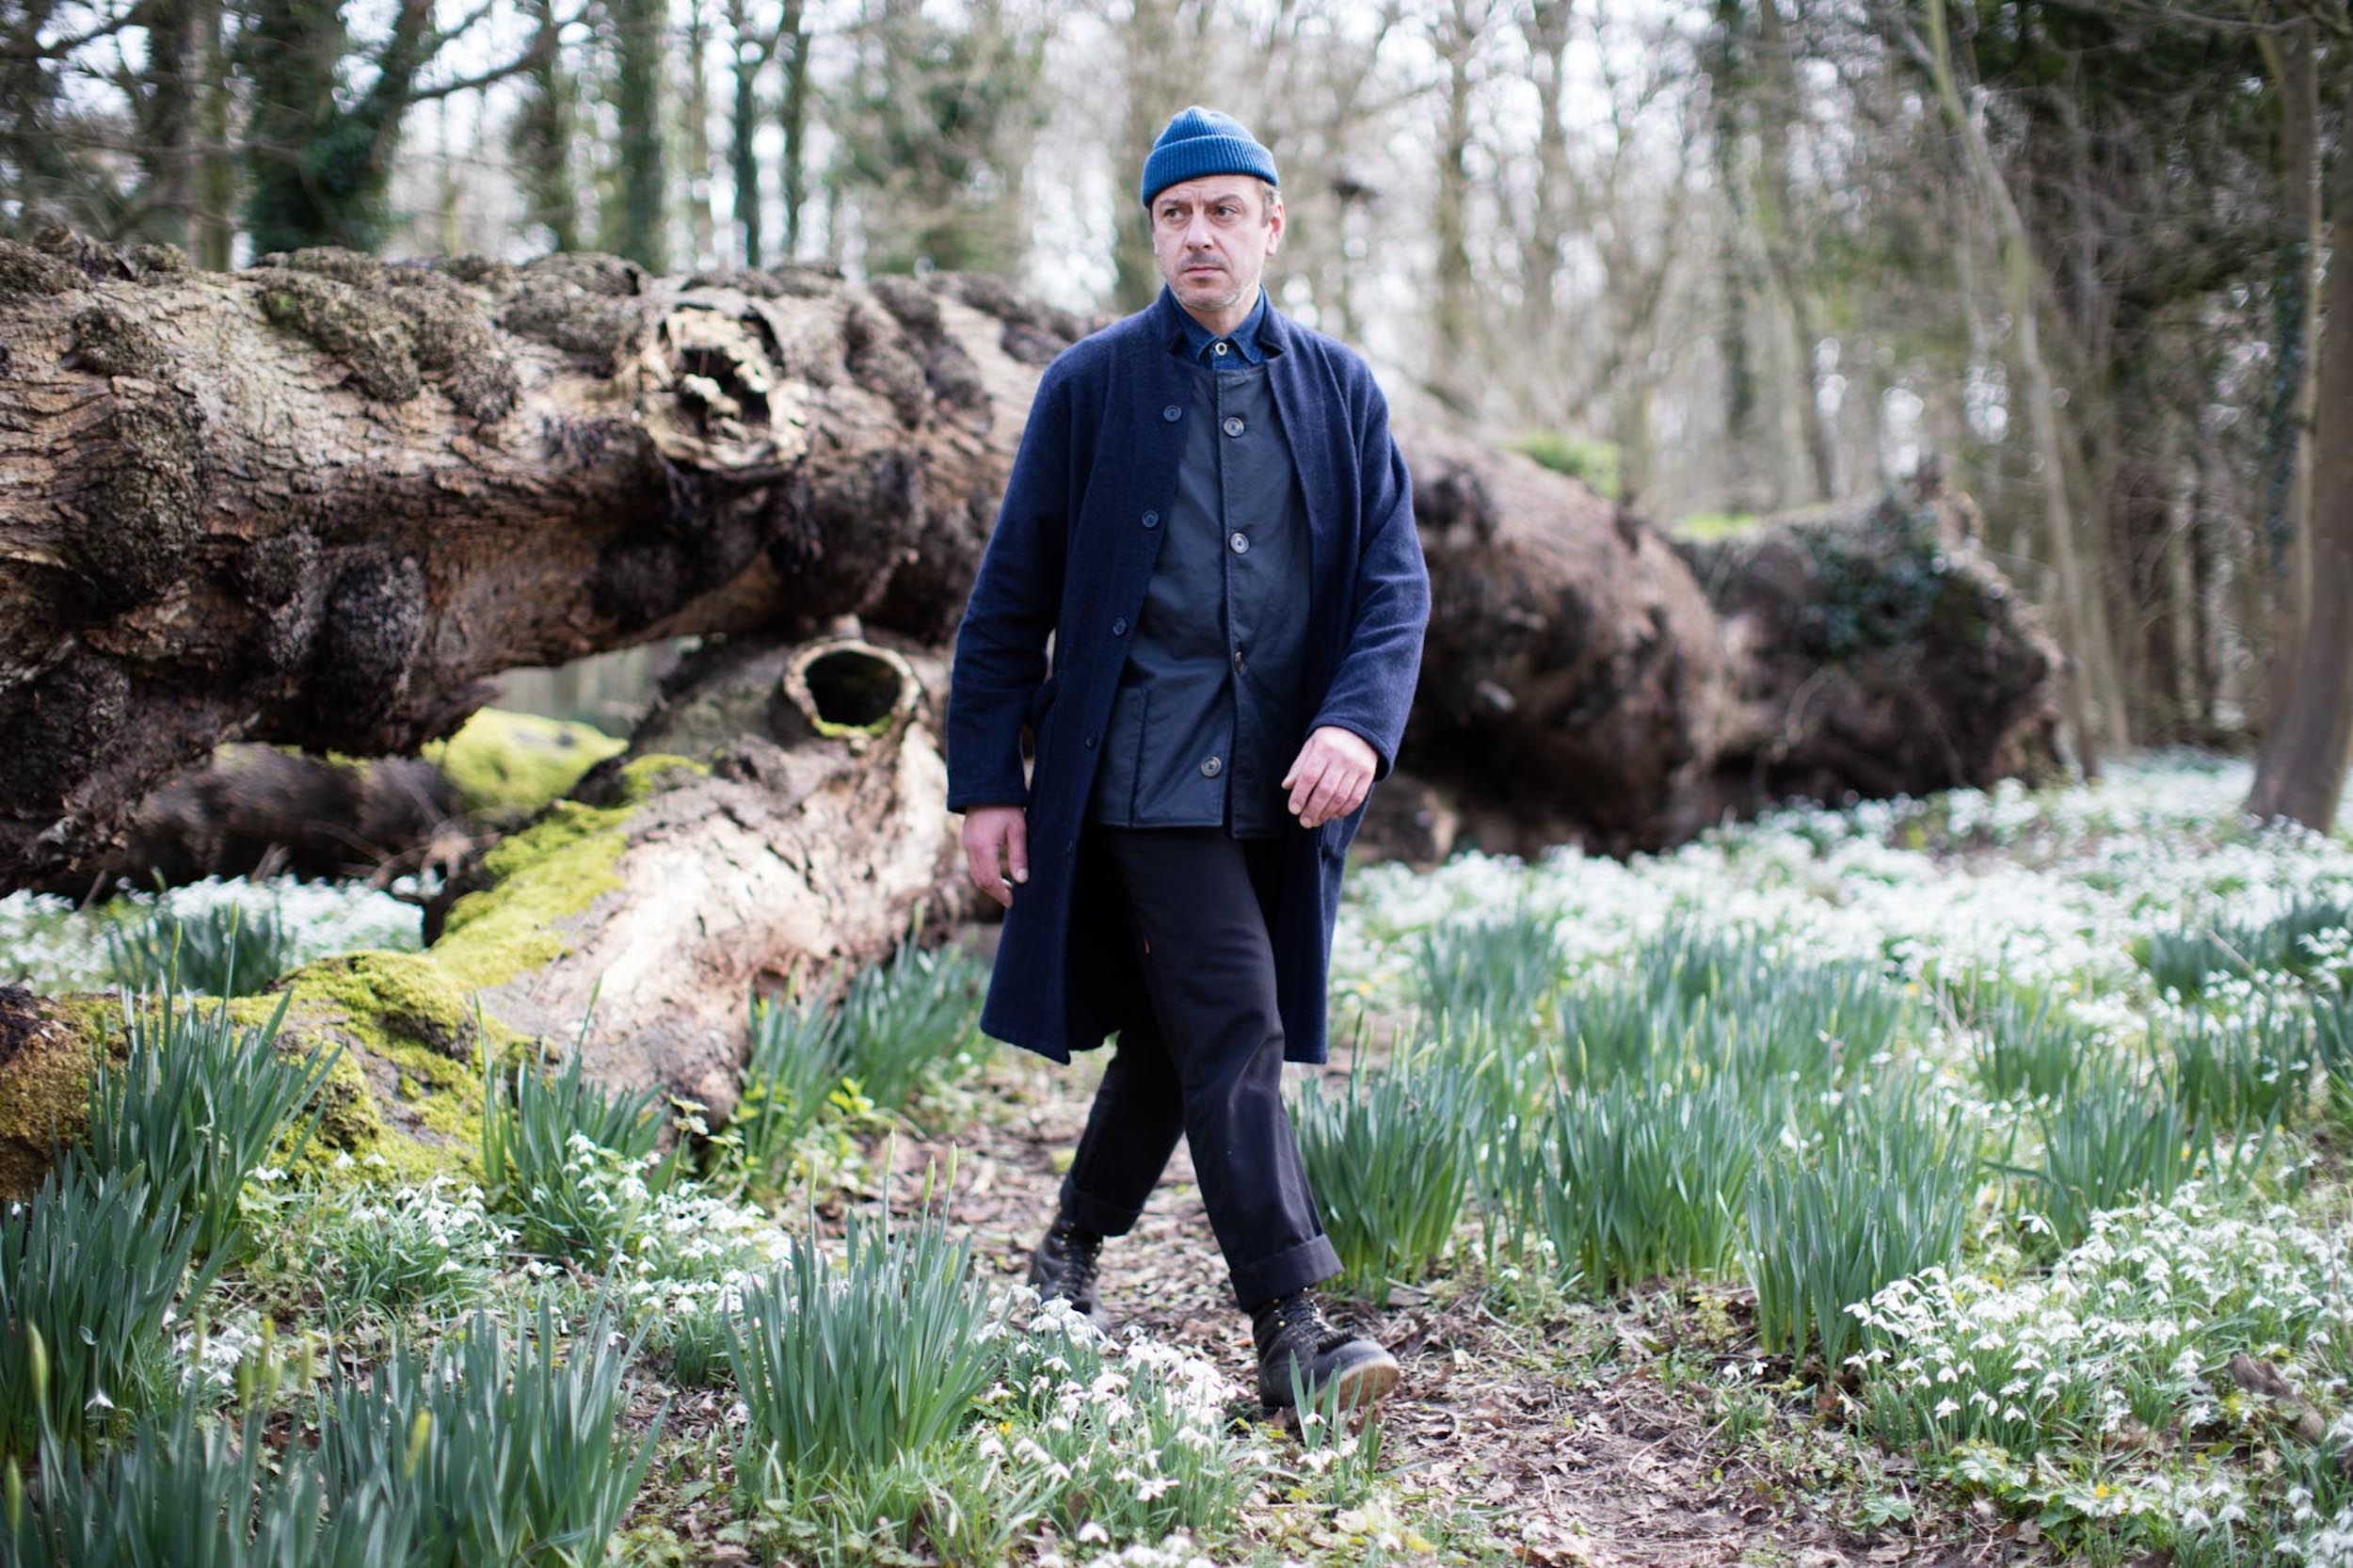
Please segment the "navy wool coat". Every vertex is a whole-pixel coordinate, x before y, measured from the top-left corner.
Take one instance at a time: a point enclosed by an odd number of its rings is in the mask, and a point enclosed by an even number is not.
[[[1128,645],[1122,632],[1138,620],[1176,490],[1187,371],[1170,348],[1181,337],[1180,307],[1165,287],[1153,305],[1071,345],[1044,372],[956,639],[946,728],[951,811],[995,804],[1026,806],[1029,878],[1013,891],[980,1023],[984,1032],[1063,1062],[1114,1032],[1145,996],[1118,883],[1077,852],[1104,729]],[[1308,525],[1308,620],[1302,669],[1308,731],[1329,724],[1358,733],[1376,752],[1376,781],[1391,772],[1417,680],[1431,597],[1405,465],[1390,436],[1385,399],[1357,353],[1276,312],[1268,302],[1269,386],[1298,472]],[[1346,852],[1361,823],[1363,808],[1312,829],[1286,830],[1277,923],[1271,934],[1288,1062],[1323,1062],[1329,957]],[[1034,736],[1034,768],[1024,781],[1023,730]]]

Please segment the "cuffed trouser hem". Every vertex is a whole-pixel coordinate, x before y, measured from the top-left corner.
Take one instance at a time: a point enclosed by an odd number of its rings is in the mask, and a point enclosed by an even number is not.
[[[1078,1225],[1108,1238],[1127,1236],[1140,1217],[1142,1206],[1128,1208],[1113,1204],[1078,1187],[1070,1175],[1065,1175],[1061,1183],[1059,1198],[1060,1214]]]
[[[1273,1255],[1231,1270],[1231,1282],[1238,1305],[1246,1313],[1273,1299],[1305,1288],[1337,1274],[1342,1270],[1335,1249],[1325,1235],[1319,1234]]]

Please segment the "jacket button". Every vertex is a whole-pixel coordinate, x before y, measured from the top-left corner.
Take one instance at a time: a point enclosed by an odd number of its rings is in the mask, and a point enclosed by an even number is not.
[[[1223,428],[1227,437],[1239,437],[1243,434],[1246,427],[1243,420],[1239,416],[1230,416],[1224,422]]]
[[[1204,777],[1216,777],[1221,771],[1223,765],[1221,758],[1213,755],[1203,761],[1198,768]]]
[[[1096,734],[1090,734],[1084,738],[1084,747],[1091,749],[1096,746],[1097,739]]]
[[[1128,628],[1128,620],[1124,617],[1118,617],[1113,620],[1112,630],[1114,636],[1124,636]]]
[[[1176,422],[1181,416],[1182,410],[1180,407],[1174,405],[1164,407],[1162,413],[1163,419],[1168,422]]]
[[[1157,527],[1160,520],[1159,514],[1154,510],[1147,510],[1143,513],[1141,520],[1144,527],[1148,529]]]
[[[1243,649],[1238,646],[1233,651],[1233,666],[1237,672],[1243,670],[1244,661]]]
[[[1233,552],[1239,554],[1246,553],[1250,548],[1250,542],[1246,534],[1237,530],[1229,536],[1229,546]]]

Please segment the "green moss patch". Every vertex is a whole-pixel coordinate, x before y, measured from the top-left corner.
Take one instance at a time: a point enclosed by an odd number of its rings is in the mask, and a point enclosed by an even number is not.
[[[389,952],[363,952],[320,961],[296,971],[287,982],[299,1003],[314,1003],[345,1021],[344,1027],[374,1050],[399,1045],[422,1047],[449,1060],[472,1060],[477,1034],[470,998],[429,958],[420,954]]]
[[[600,808],[559,800],[533,825],[502,840],[483,860],[489,885],[458,900],[451,908],[442,934],[432,949],[433,961],[456,984],[472,988],[498,985],[524,970],[554,960],[567,950],[554,922],[586,909],[598,896],[621,887],[616,867],[627,841],[626,824],[632,807]]]
[[[0,1200],[29,1198],[49,1168],[56,1144],[78,1142],[87,1130],[87,1083],[93,1052],[101,1047],[122,1052],[116,1003],[103,997],[35,998],[20,987],[0,992],[9,1048],[0,1060]]]
[[[584,724],[488,709],[475,712],[453,737],[423,747],[423,759],[439,766],[456,793],[462,809],[469,815],[527,815],[566,795],[591,766],[625,749],[625,743]]]
[[[294,994],[285,1028],[286,1049],[305,1049],[323,1037],[346,1048],[322,1090],[320,1122],[312,1141],[295,1164],[296,1173],[330,1181],[340,1176],[419,1181],[437,1172],[468,1170],[472,1160],[480,1080],[476,1066],[479,1034],[471,996],[427,956],[392,952],[363,952],[317,962],[289,975],[284,986]],[[276,1004],[275,995],[237,1003],[260,1016]]]

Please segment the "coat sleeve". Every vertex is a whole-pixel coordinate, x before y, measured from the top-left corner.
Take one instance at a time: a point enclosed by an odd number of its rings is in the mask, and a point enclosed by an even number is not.
[[[1349,729],[1370,744],[1376,754],[1376,781],[1391,773],[1417,684],[1431,600],[1429,578],[1414,517],[1410,475],[1389,430],[1386,401],[1368,373],[1362,373],[1369,398],[1365,413],[1350,423],[1362,481],[1358,561],[1347,639],[1327,693],[1308,729],[1330,725]]]
[[[1058,615],[1070,510],[1066,379],[1050,366],[1032,403],[1003,498],[956,635],[945,730],[950,811],[963,811],[981,805],[1028,805],[1029,792],[1022,769],[1020,733],[1032,699],[1047,675],[1046,642]]]

